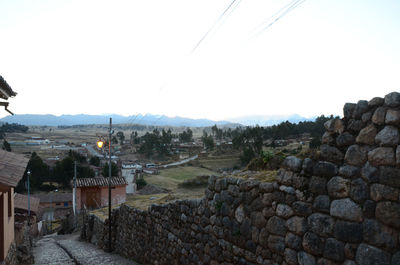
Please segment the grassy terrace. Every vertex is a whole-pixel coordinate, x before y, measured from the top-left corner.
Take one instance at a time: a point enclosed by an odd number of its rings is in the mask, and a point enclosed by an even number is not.
[[[152,204],[164,204],[175,200],[199,198],[204,197],[205,186],[188,188],[178,187],[179,184],[186,180],[192,179],[201,175],[219,175],[218,173],[204,168],[192,166],[182,166],[184,167],[179,167],[161,170],[159,175],[147,175],[144,177],[147,183],[153,185],[161,187],[169,190],[169,192],[165,193],[146,195],[127,195],[126,204],[133,207],[143,210],[147,210]],[[237,174],[233,177],[245,179],[250,178],[266,182],[270,182],[274,180],[276,175],[276,171],[261,171],[257,172],[245,172]],[[102,208],[92,211],[92,212],[104,220],[108,215],[108,208]],[[114,206],[113,208],[120,207],[118,206]]]

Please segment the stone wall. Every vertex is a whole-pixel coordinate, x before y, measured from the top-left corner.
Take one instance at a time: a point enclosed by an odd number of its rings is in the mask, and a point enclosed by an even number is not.
[[[399,202],[400,168],[399,128],[400,124],[400,93],[392,93],[383,98],[375,98],[370,101],[360,101],[356,104],[347,103],[344,107],[344,118],[329,121],[325,125],[327,131],[324,135],[321,150],[322,161],[314,161],[308,158],[302,160],[295,157],[287,157],[274,183],[261,183],[257,181],[231,178],[210,178],[204,199],[178,201],[163,205],[153,205],[146,212],[123,205],[115,212],[112,220],[113,230],[113,247],[119,253],[144,264],[351,264],[369,265],[378,264],[400,264],[399,232],[400,228],[400,206]],[[82,236],[105,249],[107,237],[107,224],[95,216],[88,216]]]

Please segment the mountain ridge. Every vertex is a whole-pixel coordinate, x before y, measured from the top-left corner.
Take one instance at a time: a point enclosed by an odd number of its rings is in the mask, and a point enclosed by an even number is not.
[[[287,115],[260,115],[246,116],[219,121],[216,121],[208,119],[196,119],[181,117],[180,116],[170,117],[164,115],[142,114],[128,116],[124,116],[116,114],[91,115],[87,114],[65,114],[58,116],[50,114],[19,114],[21,115],[7,116],[1,119],[0,122],[17,123],[29,126],[67,126],[78,125],[101,124],[107,124],[110,117],[113,119],[113,124],[134,124],[160,126],[195,127],[206,127],[215,125],[220,126],[232,127],[243,126],[253,126],[257,125],[262,126],[270,126],[287,120],[293,123],[297,123],[301,121],[306,121],[313,120],[316,118],[306,118],[297,114]]]

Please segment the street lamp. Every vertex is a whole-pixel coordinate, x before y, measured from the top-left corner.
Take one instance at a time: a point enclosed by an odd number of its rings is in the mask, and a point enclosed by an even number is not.
[[[112,173],[111,168],[112,170],[111,151],[111,138],[113,133],[112,126],[112,118],[110,118],[109,129],[109,137],[108,148],[109,146],[108,155],[109,160],[108,167],[109,171],[108,190],[109,191],[108,208],[109,231],[109,236],[108,249],[110,253],[111,251],[111,198],[111,179]],[[102,148],[106,145],[103,139],[99,139],[97,142],[97,146],[105,153],[105,150]]]
[[[30,225],[30,175],[31,173],[29,169],[27,172],[27,182],[28,198],[28,225]]]

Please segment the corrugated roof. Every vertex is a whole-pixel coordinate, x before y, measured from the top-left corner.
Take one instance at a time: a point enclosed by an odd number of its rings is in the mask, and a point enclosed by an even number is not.
[[[10,97],[16,96],[17,93],[13,91],[6,81],[4,79],[1,75],[0,77],[0,98],[7,99]]]
[[[49,193],[44,193],[32,194],[32,196],[40,199],[40,203],[59,202],[68,202],[72,201],[72,193],[53,192]]]
[[[16,193],[14,197],[14,208],[22,209],[27,211],[28,209],[28,196],[22,194]],[[30,210],[35,213],[38,213],[39,203],[40,203],[40,199],[32,196],[30,196]]]
[[[77,181],[77,187],[99,187],[108,186],[108,178],[102,178],[78,178]],[[111,177],[111,185],[114,186],[120,186],[127,185],[126,179],[123,177]]]
[[[20,179],[22,178],[29,160],[22,155],[9,152],[0,149],[0,183],[9,186],[16,187]]]

